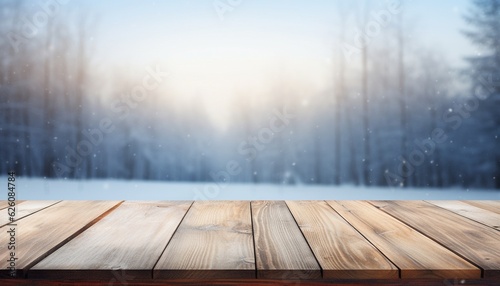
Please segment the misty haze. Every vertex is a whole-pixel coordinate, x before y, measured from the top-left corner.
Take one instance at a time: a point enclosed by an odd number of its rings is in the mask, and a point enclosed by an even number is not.
[[[267,198],[258,185],[275,191],[274,199],[290,197],[297,186],[304,192],[300,198],[336,197],[336,194],[357,192],[350,198],[399,198],[398,192],[412,191],[410,198],[424,198],[429,192],[449,189],[471,194],[465,197],[497,199],[500,187],[500,0],[444,0],[444,1],[21,1],[21,0],[0,0],[0,177],[13,170],[33,192],[27,197],[42,198],[50,192],[64,196],[62,189],[75,190],[76,198],[87,198],[92,192],[111,192],[120,189],[133,193],[150,187],[158,191],[153,198],[162,199],[162,188],[190,195],[167,196],[165,198],[192,199],[234,198],[229,195],[233,187],[240,192],[239,199]],[[95,193],[94,198],[109,198]],[[447,197],[458,199],[456,192]],[[129,193],[129,198],[142,199]]]

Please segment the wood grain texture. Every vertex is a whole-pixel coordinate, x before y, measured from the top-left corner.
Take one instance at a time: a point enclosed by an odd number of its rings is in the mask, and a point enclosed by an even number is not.
[[[495,213],[500,214],[500,201],[496,201],[492,200],[491,201],[479,200],[472,200],[470,201],[462,201],[465,203],[484,209]]]
[[[0,200],[0,210],[7,208],[9,205],[7,200]],[[16,205],[20,204],[25,201],[21,200],[16,200]]]
[[[152,269],[190,206],[192,202],[179,201],[177,202],[160,201],[156,202],[125,202],[107,216],[47,257],[30,269],[28,276],[35,278],[52,278],[85,279],[90,276],[96,279],[112,279],[118,274],[123,272],[128,276],[138,279],[152,278]]]
[[[167,285],[171,284],[196,285],[247,285],[251,284],[316,285],[330,284],[341,285],[434,285],[500,285],[500,232],[484,224],[494,222],[498,216],[495,212],[463,202],[438,202],[439,206],[423,201],[370,202],[360,201],[318,201],[296,202],[270,201],[246,202],[195,202],[188,211],[189,202],[139,202],[65,201],[43,208],[48,202],[25,201],[26,206],[18,211],[23,217],[16,222],[16,254],[19,280],[2,279],[7,276],[6,263],[9,254],[0,250],[0,285]],[[7,245],[8,235],[0,236],[0,244]],[[479,204],[491,207],[498,202],[483,201]],[[478,280],[479,268],[483,269],[484,278]],[[6,234],[9,225],[0,228],[0,233]],[[318,266],[323,268],[320,277]]]
[[[51,280],[39,279],[0,279],[0,285],[5,286],[163,286],[167,285],[198,286],[211,285],[218,286],[231,285],[235,286],[250,285],[248,286],[259,285],[271,286],[275,285],[298,286],[366,286],[372,285],[383,286],[498,286],[498,279],[469,279],[465,280],[461,279],[389,279],[345,280],[324,279],[322,280],[308,280],[248,279],[177,279],[173,280],[169,279],[141,280],[137,279],[129,280],[122,280],[120,276],[114,280],[97,280],[90,277],[83,282],[78,280],[58,279]]]
[[[387,279],[399,277],[398,269],[330,207],[325,201],[286,201],[288,206],[304,235],[323,271],[323,278],[340,279]]]
[[[51,206],[61,201],[26,201],[22,204],[20,204],[15,206],[16,210],[16,221],[28,216],[41,210]],[[1,227],[9,223],[9,217],[6,215],[4,215],[0,217],[0,227]]]
[[[470,219],[486,225],[500,231],[500,214],[493,212],[459,201],[427,201],[430,203],[453,212]]]
[[[372,206],[366,202],[356,201],[327,201],[331,206],[400,269],[401,273],[401,278],[446,278],[450,279],[457,278],[481,278],[481,270],[453,253],[449,250],[396,219]]]
[[[255,265],[250,206],[250,202],[238,201],[196,201],[191,207],[154,268],[154,278],[176,278],[180,279],[197,278],[255,278]]]
[[[16,229],[16,247],[15,252],[17,259],[16,271],[18,278],[25,275],[26,270],[62,245],[74,237],[106,214],[120,203],[119,201],[64,201],[45,209],[18,221]],[[0,276],[8,276],[7,264],[8,252],[3,250],[0,254]],[[0,245],[7,245],[9,238],[6,234],[0,237]],[[8,225],[0,228],[0,233],[5,233],[11,225]]]
[[[257,278],[274,279],[317,279],[321,278],[321,270],[303,235],[298,227],[285,202],[281,201],[254,201],[251,203],[257,271]]]
[[[451,212],[422,201],[371,201],[372,204],[416,229],[454,252],[483,269],[483,275],[487,278],[500,278],[500,233],[493,229]]]

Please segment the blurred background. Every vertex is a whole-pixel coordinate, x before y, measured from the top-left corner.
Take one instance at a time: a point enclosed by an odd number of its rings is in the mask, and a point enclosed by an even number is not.
[[[195,182],[299,184],[422,187],[500,188],[500,0],[389,1],[340,0],[294,1],[274,0],[156,1],[0,0],[0,175],[13,170],[20,176],[61,179],[88,179],[101,178]]]

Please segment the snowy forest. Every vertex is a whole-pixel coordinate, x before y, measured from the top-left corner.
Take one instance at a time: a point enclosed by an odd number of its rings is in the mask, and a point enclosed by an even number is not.
[[[446,61],[447,49],[425,46],[412,31],[418,23],[404,12],[405,1],[393,11],[362,1],[337,1],[335,10],[331,11],[330,58],[325,85],[320,87],[279,69],[258,89],[234,88],[222,125],[213,119],[217,112],[209,111],[206,104],[218,105],[190,94],[168,82],[180,76],[167,62],[150,62],[137,69],[103,63],[94,56],[99,45],[96,35],[101,27],[100,15],[89,8],[79,8],[64,1],[44,1],[0,0],[0,175],[14,170],[19,176],[78,179],[104,178],[202,182],[207,181],[289,184],[362,185],[366,186],[500,188],[500,0],[471,0],[462,16],[466,29],[460,32],[478,52],[466,55],[460,65]],[[355,37],[348,27],[354,20],[361,33]],[[236,8],[225,26],[250,4]],[[196,94],[207,93],[205,89],[197,89]],[[355,15],[353,20],[345,15]]]

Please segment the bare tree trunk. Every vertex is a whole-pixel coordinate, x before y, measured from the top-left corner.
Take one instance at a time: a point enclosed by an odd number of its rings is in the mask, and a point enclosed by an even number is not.
[[[321,157],[322,159],[321,145],[320,138],[319,134],[320,134],[319,130],[315,128],[315,134],[314,138],[315,138],[314,142],[315,162],[314,168],[315,170],[315,184],[319,184],[323,183],[322,172],[322,162]]]
[[[335,159],[334,157],[335,162],[334,173],[335,171],[334,178],[334,184],[339,185],[340,185],[341,181],[341,107],[342,103],[341,102],[340,97],[342,93],[338,92],[336,100],[335,124]]]
[[[359,185],[360,182],[358,172],[356,153],[355,142],[355,135],[353,129],[351,117],[351,113],[347,111],[346,116],[347,128],[349,131],[349,139],[350,141],[348,145],[349,145],[349,166],[348,168],[352,181],[355,185]]]
[[[432,164],[432,168],[430,169],[433,174],[434,180],[433,182],[434,186],[439,187],[439,188],[443,187],[443,170],[442,172],[440,153],[439,146],[435,145],[434,156],[434,161]],[[435,106],[434,105],[431,109],[431,129],[429,130],[433,130],[437,128],[438,122],[437,110]]]
[[[363,179],[365,185],[371,185],[371,166],[370,164],[371,156],[370,143],[371,145],[370,134],[369,116],[369,112],[368,83],[368,74],[367,67],[368,53],[368,49],[366,39],[364,39],[362,50],[362,95],[363,105],[363,129],[364,136],[363,140],[364,148],[363,171]],[[364,5],[365,13],[365,22],[368,23],[368,3],[366,0]]]
[[[7,103],[5,107],[5,111],[2,111],[2,114],[5,114],[5,118],[6,126],[5,130],[2,130],[3,134],[3,145],[0,149],[4,150],[3,157],[8,163],[2,162],[1,166],[5,166],[2,171],[2,175],[10,171],[14,170],[12,165],[15,160],[14,150],[18,150],[18,148],[14,148],[14,143],[16,140],[16,136],[14,128],[15,123],[15,113],[14,107],[9,104],[14,101],[11,97],[13,92],[17,92],[17,86],[15,86],[14,78],[16,62],[15,62],[17,58],[15,50],[11,47],[7,46],[8,50],[7,57],[6,72],[5,76],[2,80],[10,91],[5,95],[7,98]],[[16,25],[18,25],[22,11],[23,1],[16,1],[11,4],[14,15],[12,19],[11,25],[8,29],[16,30]],[[4,148],[8,146],[11,148]]]
[[[402,12],[399,15],[398,40],[398,50],[399,82],[398,80],[400,94],[399,99],[400,110],[401,122],[401,156],[407,160],[407,122],[406,106],[407,104],[406,100],[405,83],[405,76],[404,53],[404,42],[403,27],[403,23]],[[408,181],[403,182],[403,186],[408,186]],[[408,162],[403,163],[407,164]]]
[[[83,97],[85,96],[84,87],[86,79],[85,70],[86,53],[86,49],[85,16],[82,14],[80,17],[79,29],[78,38],[78,51],[76,71],[76,109],[77,107],[76,116],[76,145],[83,140],[82,136],[84,116],[84,104]],[[91,167],[89,162],[89,158],[85,156],[83,158],[81,166],[80,166],[75,169],[75,176],[77,177],[84,178],[88,176]]]
[[[43,125],[45,141],[44,152],[44,163],[43,176],[52,177],[52,166],[54,155],[54,126],[55,122],[54,117],[52,97],[51,72],[51,60],[52,30],[52,23],[50,20],[46,33],[45,50],[44,73],[43,102],[44,120]]]
[[[500,189],[500,155],[497,155],[496,158],[496,166],[495,183],[495,187],[496,189]]]
[[[339,65],[338,69],[337,86],[337,90],[335,104],[336,111],[335,112],[335,159],[335,165],[334,184],[339,185],[341,184],[341,133],[342,119],[343,97],[346,96],[345,87],[345,58],[340,47],[339,49],[338,57]],[[340,20],[341,18],[339,37],[339,47],[345,42],[345,14],[341,9],[340,14]]]

